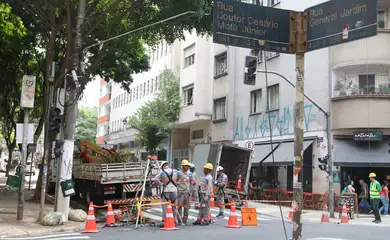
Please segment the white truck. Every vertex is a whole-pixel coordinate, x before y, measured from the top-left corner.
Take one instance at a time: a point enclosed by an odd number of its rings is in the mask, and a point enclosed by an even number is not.
[[[228,177],[228,186],[225,195],[225,202],[228,203],[234,200],[236,203],[237,207],[242,206],[242,200],[245,200],[247,196],[250,173],[252,156],[251,150],[227,143],[210,143],[206,144],[195,144],[192,160],[196,167],[198,177],[203,175],[203,166],[207,163],[212,163],[214,167],[214,170],[212,174],[214,179],[216,179],[216,170],[217,166],[221,166],[224,168],[224,172]],[[236,185],[239,178],[241,174],[242,185],[242,189],[237,190]]]
[[[142,184],[139,183],[144,179],[148,161],[117,163],[84,163],[78,156],[81,154],[75,153],[72,170],[72,176],[74,187],[76,193],[72,198],[77,199],[84,198],[86,205],[91,201],[98,205],[102,205],[106,199],[107,200],[135,197],[136,191],[142,189]],[[49,169],[49,191],[53,193],[55,188],[57,168],[58,164],[55,159],[52,159]],[[157,161],[151,161],[146,186],[145,195],[151,195],[151,188],[150,179],[156,175],[159,170]]]

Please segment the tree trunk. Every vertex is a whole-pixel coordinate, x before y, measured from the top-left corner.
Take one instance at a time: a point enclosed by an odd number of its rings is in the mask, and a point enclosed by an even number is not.
[[[9,176],[9,172],[11,168],[12,164],[12,160],[13,152],[14,148],[12,147],[8,147],[8,153],[9,151],[8,157],[8,161],[6,167],[6,172],[5,176],[7,177]]]

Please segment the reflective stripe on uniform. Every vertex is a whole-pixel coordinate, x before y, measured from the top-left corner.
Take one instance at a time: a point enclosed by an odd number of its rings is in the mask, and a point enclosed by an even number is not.
[[[376,186],[377,188],[377,184],[378,182],[376,181],[371,183],[370,184],[370,198],[373,199],[379,199],[380,197],[380,192],[381,191],[377,190]]]

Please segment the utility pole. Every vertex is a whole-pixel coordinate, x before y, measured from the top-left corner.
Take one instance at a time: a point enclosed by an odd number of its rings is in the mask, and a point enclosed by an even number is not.
[[[61,164],[61,174],[57,178],[68,180],[72,178],[72,171],[73,159],[74,145],[75,129],[77,114],[77,99],[79,89],[76,86],[76,82],[70,82],[70,88],[69,97],[66,98],[65,117],[64,139],[63,152]],[[78,6],[78,11],[76,27],[75,42],[75,46],[72,57],[72,64],[75,71],[78,70],[84,71],[81,67],[83,59],[81,55],[83,42],[82,33],[85,20],[86,4],[86,0],[80,0]],[[60,190],[58,196],[58,201],[57,210],[63,214],[63,221],[66,222],[68,221],[68,217],[70,200],[70,196],[64,197]]]
[[[303,197],[302,178],[299,178],[299,173],[301,173],[303,162],[303,144],[304,106],[304,62],[305,58],[304,55],[307,48],[306,44],[307,34],[307,30],[306,32],[307,24],[306,13],[301,13],[301,12],[296,15],[295,23],[296,31],[295,39],[296,43],[296,114],[295,125],[294,158],[293,193],[293,204],[294,210],[292,222],[293,222],[293,240],[302,240],[302,229],[301,216],[303,207],[302,204]]]

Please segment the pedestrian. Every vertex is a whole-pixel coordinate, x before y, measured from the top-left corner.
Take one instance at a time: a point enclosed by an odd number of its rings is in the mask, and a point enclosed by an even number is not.
[[[355,188],[353,187],[353,183],[354,184],[352,180],[348,180],[347,183],[347,185],[344,189],[342,193],[355,193]]]
[[[389,195],[388,182],[386,181],[384,181],[384,186],[383,184],[382,189],[380,194],[380,198],[383,205],[379,210],[380,213],[382,213],[382,210],[385,216],[388,216],[389,202]]]
[[[194,200],[195,202],[195,209],[199,209],[199,205],[198,188],[198,182],[196,172],[196,168],[194,164],[192,162],[190,165],[190,170],[192,174],[190,180],[190,188],[191,194],[190,198]]]
[[[370,185],[370,196],[372,209],[374,213],[375,217],[374,223],[380,223],[381,221],[381,215],[380,217],[378,206],[379,208],[380,196],[381,188],[380,184],[376,179],[376,174],[374,173],[370,173],[369,176],[371,182]]]
[[[210,173],[211,173],[213,169],[213,165],[210,163],[206,163],[203,168],[204,176],[200,179],[199,184],[199,193],[200,205],[199,212],[197,220],[192,224],[197,225],[209,225],[208,214],[209,216],[210,208],[210,204],[209,200],[212,195],[212,190],[213,186],[212,181],[213,181],[212,177]]]
[[[223,172],[223,168],[222,166],[218,166],[217,169],[217,180],[215,181],[216,191],[216,201],[219,206],[219,213],[217,216],[217,218],[223,218],[224,216],[224,211],[225,205],[224,207],[225,199],[225,194],[228,181],[228,179],[227,175]]]
[[[179,179],[177,183],[178,195],[178,205],[180,205],[178,208],[178,214],[180,215],[183,224],[186,224],[188,219],[190,203],[190,181],[192,173],[190,172],[189,167],[190,164],[188,160],[184,159],[181,163],[182,171],[183,175]]]
[[[161,198],[162,202],[166,202],[170,201],[171,203],[176,204],[177,200],[177,182],[179,177],[182,173],[176,170],[169,168],[168,163],[169,162],[164,161],[161,165],[161,169],[162,171],[152,180],[159,183],[163,186],[161,193]],[[166,210],[167,206],[163,204],[163,216],[162,218],[164,222],[166,215]],[[175,213],[175,207],[172,207],[173,212]]]
[[[359,197],[361,200],[359,206],[359,212],[366,213],[368,213],[370,210],[370,206],[368,202],[368,186],[366,182],[362,179],[361,180],[360,178],[359,183],[361,187],[361,191],[359,195]]]

